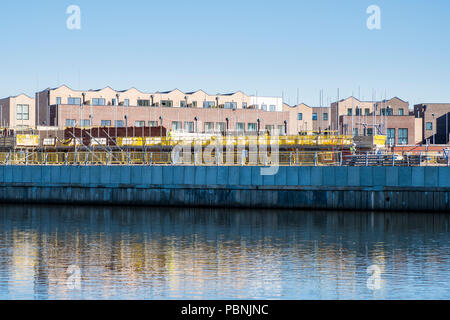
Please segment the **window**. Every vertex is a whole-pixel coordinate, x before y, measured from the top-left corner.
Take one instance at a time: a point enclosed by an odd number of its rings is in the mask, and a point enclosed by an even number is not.
[[[122,120],[115,120],[114,125],[116,127],[124,127],[124,121]]]
[[[275,112],[276,110],[276,106],[274,105],[270,105],[270,110],[271,112]]]
[[[194,133],[194,122],[184,122],[184,128],[186,132],[190,133]]]
[[[217,122],[216,124],[216,128],[218,132],[225,132],[226,130],[226,128],[225,130],[226,126],[224,122]]]
[[[285,126],[283,125],[278,125],[278,134],[280,135],[284,135],[285,133]]]
[[[197,101],[193,101],[192,104],[192,105],[195,109],[197,106]]]
[[[353,133],[352,131],[353,136],[358,136],[359,134],[358,128],[353,128]]]
[[[213,132],[214,130],[214,122],[205,122],[205,132]]]
[[[215,106],[215,102],[213,101],[204,101],[203,104],[203,108],[211,108]]]
[[[373,136],[373,128],[367,128],[367,136]]]
[[[111,127],[111,120],[101,120],[101,126],[104,127]]]
[[[135,127],[145,127],[145,121],[135,121]]]
[[[164,107],[173,107],[173,101],[169,100],[161,100],[161,106]]]
[[[405,109],[402,108],[398,109],[398,114],[399,116],[403,116],[404,114],[404,110]]]
[[[140,107],[149,107],[150,105],[150,100],[137,100],[137,105]]]
[[[393,114],[393,109],[388,107],[387,109],[383,108],[381,110],[381,115],[390,116],[394,115]]]
[[[360,116],[361,114],[361,109],[357,107],[356,110],[356,116]]]
[[[242,103],[242,108],[245,109],[247,108],[247,103],[245,102]]]
[[[398,136],[399,134],[398,141],[399,145],[407,145],[408,143],[408,129],[406,128],[402,128],[398,129]]]
[[[235,102],[226,102],[224,106],[225,109],[237,109],[237,103]]]
[[[186,106],[186,101],[182,100],[181,102],[180,100],[180,106],[181,108],[185,108]]]
[[[298,113],[298,119],[299,121],[303,120],[303,114],[302,113]]]
[[[18,104],[16,108],[17,108],[17,115],[16,113],[17,120],[29,120],[29,105],[26,105]]]
[[[92,101],[92,105],[95,106],[105,106],[105,102],[106,102],[104,98],[93,98]]]
[[[245,131],[245,124],[240,122],[239,122],[237,123],[236,124],[236,131],[243,132]]]
[[[318,114],[317,113],[313,113],[312,116],[312,120],[317,120],[318,118]]]
[[[81,105],[81,98],[68,98],[68,104],[71,105]]]
[[[153,127],[158,127],[158,122],[156,121],[150,121],[149,120],[148,125],[150,128]]]
[[[172,130],[175,131],[181,131],[182,129],[182,122],[178,121],[173,121],[172,124]]]
[[[124,106],[127,106],[127,108],[130,104],[130,100],[129,99],[125,99],[124,102]]]
[[[368,116],[370,115],[370,110],[371,109],[367,108],[365,110],[365,115]]]
[[[388,128],[387,131],[387,141],[388,145],[395,145],[396,141],[396,135],[395,128]]]
[[[266,125],[265,128],[265,130],[269,132],[269,133],[273,133],[275,129],[275,126],[273,125]]]
[[[57,97],[56,99],[56,103],[57,105],[61,105],[62,104],[62,100],[61,97]]]
[[[112,105],[115,106],[116,104],[116,99],[112,99]]]
[[[329,117],[328,119],[328,113],[323,113],[323,120],[328,121]]]
[[[263,111],[267,111],[267,105],[262,105],[261,108]]]
[[[248,130],[249,132],[253,132],[257,131],[257,123],[248,123]]]
[[[354,111],[350,108],[348,108],[347,113],[348,116],[352,116],[353,112]]]
[[[72,119],[66,119],[65,124],[66,127],[75,127],[76,125],[76,120]]]
[[[90,120],[88,119],[82,119],[81,122],[81,127],[89,127],[90,125]]]
[[[426,125],[426,130],[433,130],[433,123],[431,122],[427,122]]]

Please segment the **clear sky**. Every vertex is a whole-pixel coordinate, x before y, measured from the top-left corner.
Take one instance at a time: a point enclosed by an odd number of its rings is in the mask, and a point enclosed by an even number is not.
[[[23,93],[32,94],[36,91],[65,84],[75,89],[98,89],[108,85],[115,89],[125,89],[132,87],[151,92],[178,88],[185,91],[203,89],[211,94],[241,90],[249,94],[284,96],[286,102],[296,104],[298,88],[300,101],[314,106],[319,105],[320,89],[324,92],[324,103],[335,100],[340,87],[340,98],[353,94],[371,100],[374,89],[379,96],[398,96],[412,103],[427,102],[450,102],[450,1],[446,0],[340,0],[283,0],[271,1],[237,0],[218,1],[190,0],[141,1],[71,0],[9,1],[3,0],[0,4],[0,97]],[[81,8],[81,30],[70,30],[66,28],[67,7],[74,4]],[[365,24],[370,15],[365,12],[370,5],[378,5],[381,9],[381,30],[369,30]]]

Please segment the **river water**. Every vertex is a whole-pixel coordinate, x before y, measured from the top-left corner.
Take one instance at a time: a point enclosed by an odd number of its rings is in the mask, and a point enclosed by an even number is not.
[[[345,212],[259,211],[198,209],[14,206],[1,205],[0,210],[0,299],[450,299],[450,214],[359,213]]]

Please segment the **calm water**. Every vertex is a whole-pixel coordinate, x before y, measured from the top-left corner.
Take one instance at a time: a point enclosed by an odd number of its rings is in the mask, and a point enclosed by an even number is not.
[[[243,211],[180,209],[162,209],[2,206],[0,210],[0,299],[265,299],[450,299],[450,239],[449,230],[450,214],[400,214],[280,212],[274,211]],[[370,290],[367,285],[368,278],[367,267],[377,265],[380,271],[380,290]]]

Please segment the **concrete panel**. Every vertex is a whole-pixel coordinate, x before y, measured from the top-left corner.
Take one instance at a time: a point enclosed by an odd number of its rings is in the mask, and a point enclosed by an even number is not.
[[[337,167],[335,168],[336,176],[335,174],[336,180],[336,185],[340,187],[347,186],[348,184],[348,167]]]
[[[31,177],[32,177],[32,181],[30,182],[37,184],[41,184],[42,182],[42,168],[41,166],[37,166],[35,167],[23,167],[26,168],[34,168],[30,171],[32,172]]]
[[[196,167],[190,166],[186,166],[184,172],[184,184],[187,185],[191,185],[195,184],[195,171]]]
[[[311,170],[311,186],[322,186],[323,184],[322,175],[323,177],[323,171],[322,167],[312,167]]]
[[[251,167],[251,174],[252,176],[251,181],[253,186],[262,186],[263,184],[263,177],[261,174],[261,168],[259,167]]]
[[[72,172],[71,167],[65,166],[61,166],[59,172],[60,173],[59,176],[55,176],[55,183],[58,184],[63,184],[68,185],[72,184],[72,175],[71,177]]]
[[[428,187],[438,187],[439,183],[438,173],[439,173],[438,167],[425,167],[425,186]]]
[[[251,168],[252,167],[239,167],[239,184],[244,186],[248,186],[252,184],[252,180],[251,173],[252,175]]]
[[[32,181],[32,167],[22,166],[11,166],[12,176],[12,183],[31,183]]]
[[[183,185],[184,183],[184,173],[185,167],[183,166],[174,166],[173,169],[174,172],[173,177],[173,184],[176,185]],[[183,198],[184,200],[184,197]]]
[[[386,172],[385,167],[374,167],[372,168],[373,180],[373,186],[376,187],[380,187],[385,185],[386,181]]]
[[[262,176],[263,180],[263,185],[266,186],[274,186],[275,184],[275,177],[277,176],[273,175],[264,175],[266,176]]]
[[[3,183],[4,183],[4,174],[5,166],[0,166],[0,184]]]
[[[163,184],[166,186],[174,185],[173,184],[174,166],[162,166],[162,174]]]
[[[141,166],[131,166],[130,169],[130,184],[136,186],[140,186],[144,185],[143,174],[142,176],[143,167]]]
[[[85,186],[91,185],[90,184],[90,175],[91,175],[95,174],[95,170],[91,170],[92,168],[93,167],[85,166],[81,166],[80,168],[79,166],[81,183],[82,184]],[[97,175],[96,174],[95,178],[99,179],[99,176]]]
[[[229,185],[230,185],[234,186],[239,185],[239,172],[240,168],[238,167],[229,167],[229,176],[228,181]]]
[[[336,186],[336,167],[323,167],[322,172],[323,170],[322,179],[322,185],[325,186]]]
[[[425,185],[425,172],[424,167],[412,167],[412,186],[415,187],[424,187]]]
[[[440,166],[438,176],[439,174],[439,187],[445,187],[449,188],[450,186],[450,167],[441,167]]]
[[[410,167],[400,167],[398,168],[399,180],[399,186],[405,187],[410,186],[411,186],[412,182],[412,168]]]
[[[348,175],[347,177],[349,186],[360,186],[360,167],[348,167]]]
[[[152,176],[151,184],[154,185],[159,185],[163,184],[163,171],[161,166],[153,166],[155,167],[151,167],[151,178]]]
[[[143,166],[142,169],[142,184],[146,186],[148,186],[152,184],[152,170],[150,166]]]
[[[360,181],[360,185],[364,187],[365,187],[373,186],[373,167],[363,167],[361,168]]]
[[[199,167],[195,167],[195,184],[200,185],[206,185],[206,167],[198,166]]]
[[[206,167],[206,184],[209,186],[213,186],[217,185],[217,181],[218,171],[217,173],[218,167],[216,166]]]
[[[299,183],[300,186],[310,186],[311,184],[311,167],[298,167],[299,171],[298,173]]]
[[[61,182],[61,166],[52,166],[50,172],[49,171],[50,179],[50,183],[56,185],[60,184]]]
[[[286,167],[287,183],[285,183],[289,186],[297,186],[299,182],[299,178],[298,169],[297,167]]]
[[[399,186],[399,176],[398,167],[385,167],[386,169],[386,186],[396,187]]]
[[[110,173],[111,175],[110,168],[112,167],[106,166],[101,166],[100,169],[100,179],[99,183],[102,185],[106,186],[110,184]]]
[[[51,180],[52,175],[52,171],[55,171],[56,167],[57,169],[58,167],[47,166],[43,166],[42,169],[42,184],[46,186],[50,186],[48,185],[52,184],[52,178]]]
[[[288,167],[281,166],[283,167],[279,167],[279,171],[278,172],[274,177],[274,185],[281,186],[286,186],[287,184],[287,172],[286,168]]]
[[[228,185],[229,167],[218,167],[217,170],[217,184],[220,185]]]

